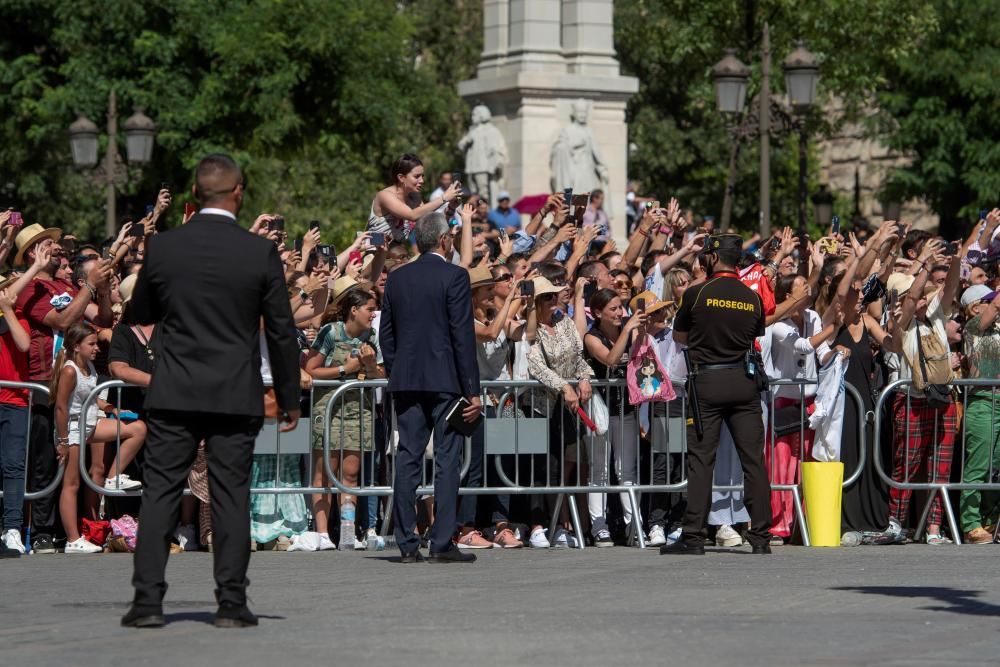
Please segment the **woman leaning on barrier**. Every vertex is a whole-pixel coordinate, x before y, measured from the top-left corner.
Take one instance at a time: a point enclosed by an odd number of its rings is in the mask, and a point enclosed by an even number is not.
[[[933,483],[946,483],[950,480],[954,443],[957,430],[957,411],[950,394],[932,402],[927,398],[927,385],[949,383],[951,376],[946,326],[959,285],[961,257],[968,245],[955,257],[945,257],[941,241],[932,239],[925,244],[914,265],[915,276],[897,273],[890,276],[887,286],[898,293],[901,304],[900,314],[892,326],[899,333],[886,348],[899,354],[899,379],[912,381],[897,392],[894,401],[893,479],[900,482],[929,481]],[[894,488],[890,490],[889,518],[898,528],[907,520],[912,490]],[[935,494],[927,520],[926,542],[932,545],[945,544],[951,541],[941,534],[942,506],[939,494]],[[928,280],[933,265],[950,265],[944,286],[940,290]]]
[[[623,302],[617,291],[610,289],[601,289],[594,293],[589,302],[590,312],[595,321],[583,339],[587,358],[598,378],[615,380],[621,386],[600,391],[609,412],[609,427],[606,435],[588,438],[594,444],[590,451],[590,485],[610,485],[607,444],[609,440],[613,450],[617,479],[620,484],[638,484],[638,428],[636,407],[629,403],[625,384],[627,363],[634,341],[646,335],[646,313],[644,307],[626,321],[623,315]],[[592,536],[596,547],[615,546],[608,527],[606,512],[606,493],[591,493],[588,497]],[[626,526],[632,521],[633,510],[628,492],[620,492]]]
[[[372,327],[376,306],[375,295],[360,286],[349,288],[333,306],[338,320],[326,322],[318,334],[306,361],[305,370],[316,380],[332,380],[379,379],[385,377],[375,331]],[[328,482],[323,461],[323,445],[326,423],[331,421],[330,466],[343,484],[350,487],[358,487],[362,452],[371,452],[374,439],[372,412],[373,390],[349,390],[334,401],[327,412],[327,398],[336,388],[315,391],[312,411],[313,473],[312,486],[317,487],[327,486]],[[314,494],[312,498],[316,529],[324,543],[321,548],[333,548],[332,542],[327,546],[331,500],[328,494]],[[355,496],[340,493],[340,506],[356,502]]]
[[[564,459],[568,464],[577,462],[580,449],[577,416],[577,409],[588,401],[592,394],[590,378],[595,374],[583,357],[583,344],[576,323],[559,307],[566,302],[567,285],[556,286],[545,277],[533,278],[537,323],[537,337],[528,354],[529,376],[539,381],[548,389],[548,396],[540,401],[532,401],[536,410],[544,410],[549,417],[549,453],[544,464],[535,466],[536,474],[547,470],[549,484],[559,485],[565,476],[560,467]],[[579,536],[572,535],[564,528],[559,528],[550,540],[545,534],[544,525],[549,519],[541,495],[532,495],[530,545],[534,547],[554,546],[559,547],[574,546]]]
[[[469,270],[473,303],[477,361],[481,381],[508,381],[512,380],[511,363],[513,343],[524,338],[527,322],[517,315],[523,301],[520,293],[520,280],[514,280],[513,275],[506,266],[500,265],[492,269],[483,264]],[[510,496],[506,494],[481,496],[491,506],[492,542],[474,527],[479,495],[465,495],[460,498],[458,514],[459,531],[458,544],[460,548],[490,548],[496,545],[502,548],[518,548],[524,545],[509,528],[510,514]],[[482,485],[485,472],[485,421],[481,421],[472,439],[472,459],[464,486],[474,487]],[[485,392],[484,407],[488,419],[495,417],[501,412],[500,397],[505,390],[489,389]],[[497,295],[502,292],[502,303],[497,307]]]
[[[1000,294],[983,285],[972,285],[962,294],[961,303],[968,318],[965,327],[965,353],[968,365],[968,378],[998,381],[1000,376]],[[998,397],[991,388],[969,389],[965,416],[965,462],[963,482],[980,483],[993,482],[1000,471],[1000,450],[997,440],[1000,429],[1000,410],[997,405]],[[982,492],[975,490],[964,490],[960,500],[960,522],[966,543],[980,544],[993,542],[993,535],[985,526],[996,523],[1000,499],[995,492]]]
[[[771,326],[771,358],[775,370],[780,379],[812,381],[808,385],[778,385],[773,392],[775,412],[788,407],[798,407],[803,403],[807,414],[814,400],[817,387],[818,366],[826,362],[832,353],[829,343],[843,318],[839,302],[832,303],[821,317],[816,311],[807,308],[808,299],[797,303],[785,318]],[[776,437],[773,443],[765,443],[765,458],[772,484],[793,484],[797,482],[798,460],[809,460],[812,445],[813,431],[805,427],[803,443],[799,431]],[[773,542],[785,543],[791,536],[795,519],[791,491],[771,491]],[[794,290],[803,290],[807,281],[804,276],[792,275],[779,278],[776,283],[775,300],[778,306],[790,298]],[[771,429],[767,429],[766,436],[770,441]]]

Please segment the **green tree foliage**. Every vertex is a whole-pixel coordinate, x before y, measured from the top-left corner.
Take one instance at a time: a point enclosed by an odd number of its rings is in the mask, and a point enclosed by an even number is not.
[[[453,84],[474,69],[481,42],[481,9],[478,2],[363,0],[237,0],[210,3],[203,0],[72,0],[0,0],[0,204],[19,206],[29,221],[58,224],[85,236],[100,236],[104,220],[103,192],[71,166],[67,128],[80,110],[102,127],[110,89],[119,95],[120,122],[139,104],[159,127],[153,164],[121,194],[119,212],[139,216],[164,179],[179,193],[189,192],[192,167],[205,152],[226,151],[236,156],[248,176],[247,214],[278,210],[288,218],[290,231],[302,232],[310,219],[322,220],[332,239],[343,244],[366,219],[373,194],[383,185],[391,161],[402,152],[416,152],[425,159],[429,178],[450,168],[466,111]]]
[[[887,73],[887,81],[877,100],[884,114],[884,128],[894,149],[915,156],[913,165],[895,172],[892,185],[903,196],[922,198],[941,216],[941,231],[948,238],[962,235],[980,208],[995,207],[1000,199],[1000,60],[1000,1],[966,2],[962,0],[936,0],[935,5],[940,24],[923,42],[919,51],[900,59]]]
[[[673,193],[698,211],[718,215],[721,210],[731,143],[721,113],[716,111],[710,71],[728,46],[737,49],[737,56],[753,69],[748,99],[760,89],[761,37],[765,20],[770,26],[772,50],[771,92],[779,94],[784,89],[781,62],[793,48],[795,39],[803,39],[822,62],[821,103],[836,97],[845,105],[845,120],[857,114],[871,99],[874,91],[886,84],[887,65],[916,51],[920,38],[933,28],[936,19],[928,0],[886,0],[806,2],[795,0],[716,0],[712,2],[689,2],[685,0],[616,0],[616,47],[625,72],[640,78],[640,91],[629,104],[630,140],[636,147],[630,153],[630,177],[641,179],[644,189],[663,197]],[[797,219],[797,142],[793,136],[783,143],[772,142],[772,224],[794,224]],[[744,144],[740,156],[732,222],[742,230],[757,228],[759,156],[757,143]],[[811,131],[819,135],[832,129],[817,110],[810,119]]]

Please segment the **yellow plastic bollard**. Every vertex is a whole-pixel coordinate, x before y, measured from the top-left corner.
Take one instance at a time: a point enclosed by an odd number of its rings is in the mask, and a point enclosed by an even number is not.
[[[801,466],[805,510],[812,547],[836,547],[840,545],[841,537],[841,508],[844,467],[843,462],[803,462]]]

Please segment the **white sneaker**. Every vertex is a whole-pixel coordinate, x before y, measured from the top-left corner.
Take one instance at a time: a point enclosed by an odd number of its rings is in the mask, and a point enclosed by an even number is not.
[[[141,488],[142,486],[141,482],[132,479],[126,474],[120,474],[115,477],[107,478],[104,484],[104,488],[110,490],[114,490],[118,489],[123,490],[129,490]]]
[[[579,545],[578,539],[575,535],[564,528],[558,528],[555,534],[555,538],[551,544],[556,548],[577,548]]]
[[[185,551],[198,551],[198,542],[193,525],[187,524],[178,526],[174,534],[177,544]]]
[[[65,546],[64,553],[69,554],[91,554],[104,552],[102,548],[90,542],[82,536],[73,542],[68,542]]]
[[[15,529],[9,529],[4,532],[0,541],[2,541],[3,546],[9,549],[18,551],[21,555],[25,553],[25,548],[22,542],[19,530]]]
[[[543,528],[537,528],[532,531],[529,540],[529,545],[533,548],[548,548],[551,546]]]
[[[678,527],[666,535],[666,544],[669,545],[673,544],[677,542],[681,539],[682,535],[682,531],[681,527]]]
[[[650,530],[649,537],[646,543],[649,546],[662,546],[666,544],[666,538],[663,526],[656,525]]]
[[[720,547],[737,547],[743,545],[743,540],[739,533],[733,529],[731,525],[723,525],[716,531],[716,544]]]
[[[318,551],[332,550],[336,550],[336,547],[327,534],[321,534],[319,538],[319,544]]]

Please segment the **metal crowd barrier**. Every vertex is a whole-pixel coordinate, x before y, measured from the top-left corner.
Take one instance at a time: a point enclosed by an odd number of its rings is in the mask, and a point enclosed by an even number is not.
[[[47,403],[50,395],[49,387],[38,383],[28,382],[0,381],[0,389],[25,389],[30,391],[26,418],[27,430],[25,437],[27,442],[25,457],[25,477],[26,489],[24,497],[26,501],[36,500],[51,494],[60,486],[64,472],[63,466],[57,466],[53,479],[44,488],[31,491],[27,490],[28,479],[30,475],[30,457],[32,444],[31,437],[31,420],[34,409],[34,393],[43,394]],[[53,438],[48,445],[55,448],[55,433],[53,428]],[[0,499],[4,496],[1,488],[0,489]]]
[[[630,540],[645,547],[640,494],[678,494],[686,491],[686,439],[687,405],[684,396],[649,415],[647,439],[640,435],[641,407],[630,406],[624,380],[592,380],[594,395],[600,395],[609,413],[608,433],[598,436],[587,430],[579,416],[572,416],[536,381],[483,381],[482,396],[487,415],[481,436],[465,439],[461,476],[467,475],[482,450],[482,478],[478,483],[462,485],[460,495],[551,496],[550,537],[555,532],[564,502],[578,537],[583,534],[576,494],[616,494],[631,507]],[[274,486],[252,489],[252,493],[283,494],[318,494],[341,493],[363,497],[392,497],[395,466],[395,420],[386,394],[387,380],[314,381],[307,414],[292,433],[281,434],[273,420],[266,423],[257,441],[254,455],[306,456],[303,486],[282,486],[280,464]],[[862,401],[855,387],[844,385],[858,410],[859,466],[844,477],[845,488],[860,478],[866,457],[865,420]],[[358,451],[359,467],[356,484],[349,484],[332,468],[335,456],[342,463],[351,451]],[[791,492],[804,543],[809,542],[799,483],[774,485],[773,490]],[[141,495],[140,491],[101,488],[90,480],[80,457],[81,480],[97,493],[113,496]],[[311,442],[317,405],[324,410],[321,463]],[[103,392],[129,386],[119,380],[100,384],[84,402],[80,414],[85,415],[91,403]],[[433,495],[434,465],[425,465],[417,496]],[[772,386],[798,386],[801,397],[810,381],[773,381]],[[319,464],[326,477],[326,485],[309,485]],[[714,491],[741,491],[743,486],[714,486]],[[365,443],[360,451],[347,448],[349,439]],[[562,446],[550,444],[550,436],[559,435],[567,443]],[[592,415],[595,406],[592,399],[583,408]],[[769,395],[770,414],[774,414],[774,392]],[[382,532],[388,534],[389,524],[387,510]],[[615,471],[619,483],[611,484],[611,469]],[[800,435],[806,430],[804,407]],[[558,430],[551,421],[552,416],[560,419]],[[772,422],[770,443],[775,441]],[[353,409],[362,403],[366,409]]]
[[[894,401],[898,391],[905,399],[906,442],[911,441],[910,416],[912,412],[912,397],[905,389],[913,385],[911,380],[897,380],[888,385],[879,396],[875,406],[875,440],[873,453],[876,470],[883,481],[891,487],[903,491],[929,491],[928,496],[923,506],[914,536],[917,540],[923,534],[932,505],[936,497],[940,498],[942,509],[955,543],[962,544],[963,533],[958,525],[950,495],[950,491],[1000,491],[1000,471],[994,465],[998,433],[993,416],[997,411],[997,390],[1000,386],[1000,380],[976,379],[958,379],[952,381],[948,386],[960,393],[960,400],[955,403],[962,406],[962,414],[958,415],[961,438],[957,434],[952,448],[949,480],[912,481],[909,474],[910,450],[906,446],[903,463],[905,475],[903,480],[897,480],[883,469],[880,453],[882,444],[879,437],[886,401]],[[991,403],[991,429],[990,436],[989,469],[986,480],[974,482],[966,481],[966,469],[965,443],[968,424],[967,416],[971,393],[977,390],[988,390]],[[937,436],[942,417],[941,411],[935,411],[933,423],[933,440],[935,444],[928,458],[926,467],[930,477],[937,477],[936,468],[940,461]],[[956,455],[961,462],[959,482],[952,482],[951,477]],[[987,400],[982,396],[972,396],[973,400]]]

